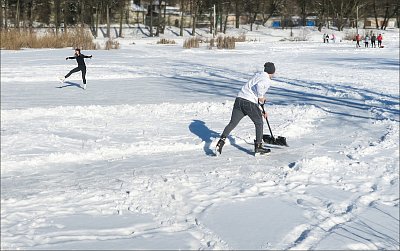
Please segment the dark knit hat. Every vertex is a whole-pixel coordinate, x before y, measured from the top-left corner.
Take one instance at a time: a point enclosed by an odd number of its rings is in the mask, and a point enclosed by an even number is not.
[[[275,68],[274,63],[270,62],[266,62],[264,65],[264,72],[268,73],[269,74],[274,74],[275,72]]]

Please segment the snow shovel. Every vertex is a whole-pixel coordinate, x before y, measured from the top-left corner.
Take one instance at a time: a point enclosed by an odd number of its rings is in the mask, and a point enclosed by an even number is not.
[[[265,118],[271,135],[268,135],[264,134],[263,137],[263,141],[267,144],[275,145],[286,146],[288,147],[288,145],[285,137],[279,136],[276,138],[274,137],[268,120],[267,117]],[[264,106],[262,103],[261,107],[262,107],[263,114],[265,114]]]

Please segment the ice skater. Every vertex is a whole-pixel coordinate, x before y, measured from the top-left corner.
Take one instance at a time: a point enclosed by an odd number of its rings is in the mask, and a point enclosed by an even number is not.
[[[269,153],[270,149],[264,148],[262,143],[263,133],[263,118],[266,118],[267,114],[261,109],[260,105],[264,105],[266,100],[264,96],[271,85],[271,79],[275,71],[274,63],[268,62],[264,64],[264,71],[255,74],[240,90],[235,100],[231,117],[229,124],[225,128],[216,146],[217,153],[221,154],[226,138],[230,133],[239,123],[241,119],[247,116],[253,121],[256,131],[256,138],[254,142],[254,147],[255,155],[261,154],[260,155]]]
[[[69,73],[62,78],[61,79],[62,82],[64,82],[66,78],[67,78],[72,74],[81,71],[82,75],[83,85],[83,89],[86,89],[86,65],[84,59],[85,58],[92,58],[92,55],[88,56],[81,54],[79,48],[75,48],[75,53],[73,57],[66,57],[66,60],[71,59],[76,59],[78,66],[70,71]]]

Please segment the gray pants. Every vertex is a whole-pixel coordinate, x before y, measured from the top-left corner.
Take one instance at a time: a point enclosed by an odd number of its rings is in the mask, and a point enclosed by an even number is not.
[[[230,133],[239,123],[242,118],[248,115],[253,122],[255,126],[256,132],[256,143],[262,143],[263,129],[263,118],[262,113],[257,104],[254,103],[239,97],[237,97],[235,101],[230,122],[225,128],[221,136],[226,138]]]

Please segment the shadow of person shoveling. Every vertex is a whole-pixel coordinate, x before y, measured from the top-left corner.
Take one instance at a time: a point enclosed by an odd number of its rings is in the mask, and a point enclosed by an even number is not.
[[[60,88],[58,89],[69,87],[76,87],[82,89],[84,88],[79,84],[67,81],[63,83],[66,84],[62,86],[58,86],[55,88]]]
[[[213,140],[218,139],[220,135],[220,134],[214,131],[207,127],[204,121],[198,120],[193,120],[189,126],[189,130],[194,134],[198,136],[204,143],[204,145],[203,149],[206,155],[212,156],[216,155],[211,147],[215,147],[215,145],[212,145]],[[233,137],[228,137],[230,144],[231,145],[244,152],[251,155],[254,154],[250,150],[243,147],[237,144],[236,143],[235,139],[231,138]]]

